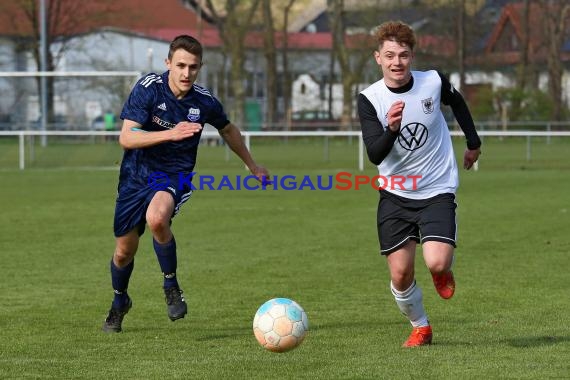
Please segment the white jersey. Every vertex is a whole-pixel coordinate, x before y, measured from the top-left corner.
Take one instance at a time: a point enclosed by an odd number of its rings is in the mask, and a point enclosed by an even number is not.
[[[385,190],[402,197],[413,199],[426,199],[442,193],[455,193],[458,186],[458,171],[448,126],[440,109],[442,81],[436,70],[426,71],[411,71],[414,81],[411,89],[404,93],[395,93],[389,90],[382,79],[376,82],[361,92],[375,108],[378,117],[385,129],[388,128],[387,112],[394,102],[400,100],[404,101],[405,105],[399,134],[391,150],[378,167],[380,177],[379,186]]]

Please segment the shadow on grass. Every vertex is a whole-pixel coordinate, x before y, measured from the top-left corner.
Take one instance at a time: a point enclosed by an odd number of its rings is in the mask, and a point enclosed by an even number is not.
[[[570,341],[570,336],[538,336],[534,337],[521,337],[513,338],[506,341],[510,346],[522,348],[527,347],[535,347],[553,345],[562,343]]]
[[[196,337],[196,341],[201,342],[208,341],[221,340],[229,338],[240,337],[251,335],[253,336],[253,332],[250,328],[238,327],[228,328],[218,328],[210,332],[210,330],[205,330],[201,331],[199,337]]]
[[[309,333],[321,330],[331,330],[362,331],[370,327],[370,322],[366,321],[361,323],[348,322],[344,323],[327,323],[310,325]],[[197,341],[205,341],[223,339],[239,336],[246,336],[252,334],[252,330],[249,328],[238,328],[216,329],[216,333],[209,334],[205,333],[195,339]],[[397,325],[402,324],[401,322],[383,322],[383,325]]]
[[[213,335],[215,334],[200,337],[196,338],[197,343],[198,342],[203,342],[226,339],[238,336],[244,336],[248,334],[240,333],[238,334],[221,334]]]
[[[409,324],[405,321],[383,321],[381,322],[366,320],[364,321],[352,321],[328,323],[328,322],[316,324],[310,324],[310,331],[327,330],[345,330],[349,331],[353,330],[360,331],[365,331],[371,328],[371,325],[375,329],[385,329],[385,326],[397,326],[401,325],[404,328],[408,328]]]

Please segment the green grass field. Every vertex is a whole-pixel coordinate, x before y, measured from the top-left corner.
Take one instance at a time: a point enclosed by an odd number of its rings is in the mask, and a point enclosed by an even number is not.
[[[417,280],[423,290],[425,306],[434,330],[434,344],[416,349],[400,349],[411,327],[399,312],[390,293],[385,259],[379,256],[375,226],[377,194],[371,187],[347,191],[245,191],[196,191],[172,225],[179,246],[179,277],[190,311],[186,318],[173,323],[167,318],[160,273],[148,231],[142,238],[129,291],[135,305],[125,319],[122,334],[107,335],[99,331],[112,299],[108,266],[114,245],[112,224],[120,150],[113,144],[74,144],[54,142],[47,148],[36,147],[30,169],[18,171],[15,140],[0,140],[0,264],[2,269],[0,315],[0,379],[227,379],[557,379],[570,377],[570,298],[568,294],[570,203],[570,143],[560,140],[533,143],[532,161],[525,160],[525,140],[485,140],[479,172],[462,171],[458,202],[459,241],[455,266],[457,293],[448,302],[438,298],[420,253],[417,258]],[[326,152],[322,144],[304,140],[254,141],[253,154],[276,175],[328,175],[343,170],[357,174],[357,144],[331,139]],[[311,330],[301,347],[282,355],[265,351],[256,343],[251,326],[255,311],[264,301],[277,296],[293,298],[307,310]],[[226,161],[223,147],[202,147],[196,172],[217,177],[247,174],[235,156]],[[375,168],[367,162],[365,174],[375,175]]]

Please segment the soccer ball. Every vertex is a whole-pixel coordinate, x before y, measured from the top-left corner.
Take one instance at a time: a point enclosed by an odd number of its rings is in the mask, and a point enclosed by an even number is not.
[[[286,298],[276,298],[268,301],[259,307],[255,315],[253,322],[253,329],[255,337],[261,346],[270,351],[277,352],[286,352],[300,345],[307,333],[309,327],[307,315],[301,306],[294,301]]]

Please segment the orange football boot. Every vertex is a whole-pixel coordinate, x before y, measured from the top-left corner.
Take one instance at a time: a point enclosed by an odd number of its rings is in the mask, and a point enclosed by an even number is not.
[[[449,299],[454,295],[455,289],[455,282],[452,270],[440,275],[436,274],[432,274],[432,278],[436,289],[441,298],[445,299]]]
[[[428,325],[429,326],[418,327],[414,327],[411,334],[401,347],[416,347],[431,344],[432,340],[432,328]]]

